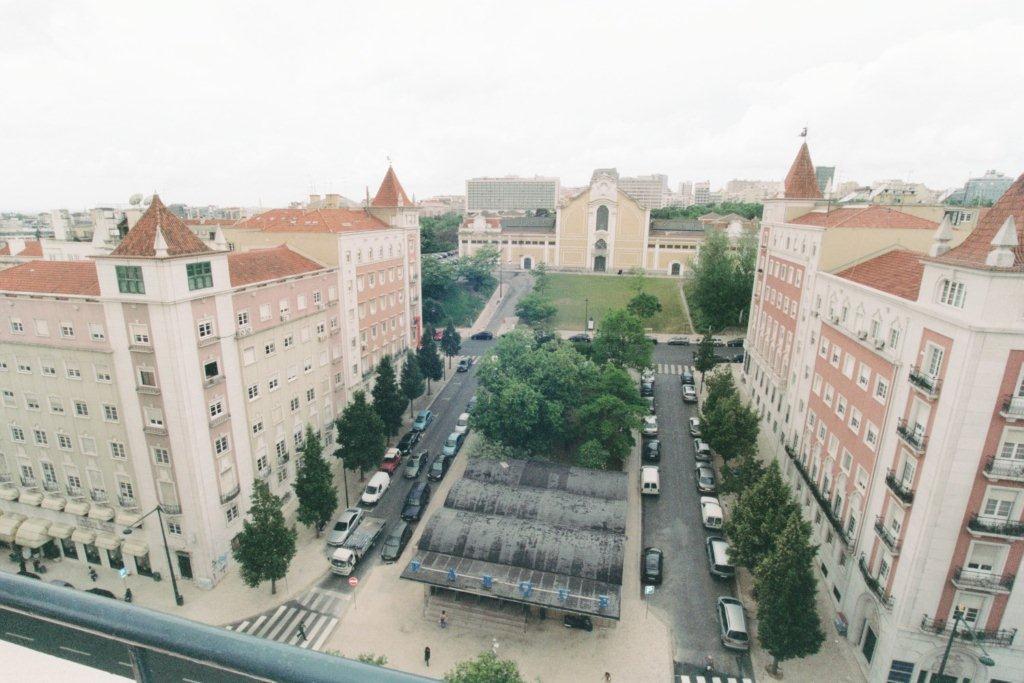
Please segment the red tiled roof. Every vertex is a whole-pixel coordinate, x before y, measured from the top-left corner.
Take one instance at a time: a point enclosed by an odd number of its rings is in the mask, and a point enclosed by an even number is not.
[[[231,286],[236,287],[320,270],[325,267],[317,262],[293,251],[286,244],[275,247],[228,253],[228,261]]]
[[[388,227],[386,223],[362,210],[338,209],[320,209],[309,211],[302,209],[272,209],[236,223],[233,227],[258,230],[266,232],[321,232],[334,233],[383,228]]]
[[[42,243],[38,240],[27,240],[22,251],[15,255],[17,256],[22,257],[43,257]]]
[[[817,181],[815,170],[811,160],[807,144],[804,141],[784,181],[784,198],[817,199],[822,197]]]
[[[178,256],[205,253],[212,251],[185,224],[181,219],[166,208],[158,196],[154,195],[149,207],[136,224],[132,227],[119,245],[111,252],[111,256],[120,257],[156,257],[154,244],[158,229],[167,247],[167,256]]]
[[[412,204],[405,193],[394,172],[390,165],[376,194],[371,203],[372,206],[382,208],[412,206]]]
[[[0,271],[0,291],[39,293],[58,295],[71,295],[98,296],[100,292],[95,262],[89,261],[52,261],[40,260],[23,263]]]
[[[8,243],[4,243],[4,244],[0,249],[0,256],[10,256],[11,254],[10,247]]]
[[[843,207],[826,212],[811,212],[790,221],[791,224],[811,225],[829,228],[837,227],[854,228],[931,229],[937,229],[938,223],[884,206],[873,205],[861,208]]]
[[[902,248],[894,249],[873,258],[864,261],[837,273],[839,277],[910,300],[917,300],[924,269],[921,259],[924,255]]]
[[[1024,172],[1011,185],[1002,196],[980,219],[975,229],[965,238],[963,242],[935,260],[939,262],[987,268],[985,261],[992,248],[991,242],[1008,217],[1013,216],[1017,231],[1017,245],[1014,249],[1014,262],[1010,269],[1019,270],[1024,268]]]

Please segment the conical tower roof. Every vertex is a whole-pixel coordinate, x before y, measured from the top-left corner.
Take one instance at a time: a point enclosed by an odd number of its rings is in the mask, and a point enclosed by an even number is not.
[[[392,166],[390,165],[377,192],[371,203],[371,206],[382,208],[407,207],[413,206],[397,178]]]
[[[184,256],[211,252],[210,248],[186,226],[184,222],[164,205],[158,196],[154,194],[148,209],[126,235],[119,245],[112,251],[111,256],[126,257]]]
[[[799,199],[821,199],[822,195],[818,185],[815,170],[809,152],[808,146],[805,141],[801,146],[799,151],[785,179],[784,186],[784,197]]]

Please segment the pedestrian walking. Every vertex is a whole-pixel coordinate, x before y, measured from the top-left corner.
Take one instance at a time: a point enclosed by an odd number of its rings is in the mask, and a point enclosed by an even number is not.
[[[94,568],[90,567],[89,570],[89,576],[92,581],[96,583],[98,576]]]
[[[125,602],[130,603],[133,601],[133,594],[130,588],[126,588],[125,594],[124,598]]]
[[[427,647],[424,648],[424,660],[425,664],[429,669],[429,665],[431,656],[431,651],[428,645]]]
[[[307,641],[307,635],[304,626],[304,622],[300,622],[297,628],[298,634],[301,641]]]
[[[496,657],[498,655],[499,645],[499,644],[496,638],[492,638],[492,651]]]
[[[442,610],[439,620],[439,625],[442,629],[447,628],[448,622],[446,610]]]
[[[605,672],[604,675],[604,682],[607,683],[611,683],[611,676],[610,672]]]

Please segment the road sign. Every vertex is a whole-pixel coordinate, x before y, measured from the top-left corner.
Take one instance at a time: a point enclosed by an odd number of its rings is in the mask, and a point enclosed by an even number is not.
[[[354,576],[353,576],[348,579],[348,583],[350,587],[354,587],[353,588],[357,586],[359,582],[358,578]]]
[[[128,568],[122,567],[119,571],[119,577],[123,579],[127,577],[129,573],[127,569]]]
[[[644,595],[647,596],[653,595],[655,591],[655,587],[652,585],[646,585],[644,588]]]

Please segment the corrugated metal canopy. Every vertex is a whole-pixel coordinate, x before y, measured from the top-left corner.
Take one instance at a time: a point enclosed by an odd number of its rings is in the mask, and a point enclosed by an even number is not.
[[[468,462],[463,478],[512,486],[527,486],[613,500],[627,500],[627,477],[625,473],[596,470],[574,467],[536,460],[515,460],[501,461],[477,458],[471,458]]]

